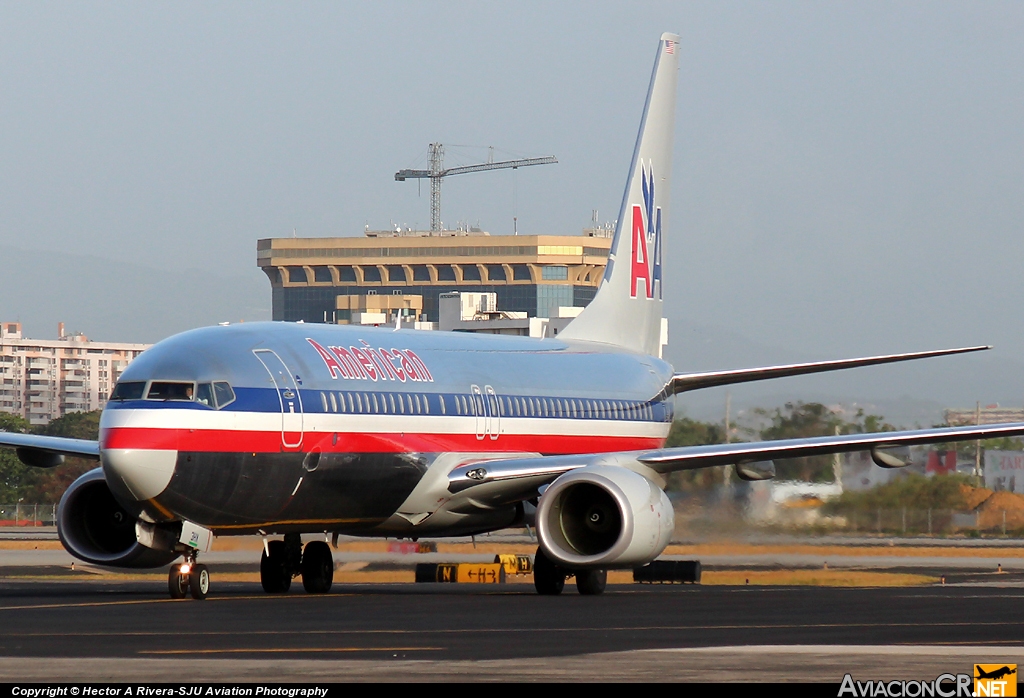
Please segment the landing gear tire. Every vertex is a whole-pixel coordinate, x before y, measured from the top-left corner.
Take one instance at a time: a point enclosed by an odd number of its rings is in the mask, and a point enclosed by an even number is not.
[[[534,582],[537,593],[541,595],[557,595],[561,593],[565,585],[566,573],[545,555],[542,549],[538,548],[534,562]]]
[[[575,576],[577,589],[580,595],[599,595],[603,593],[605,589],[607,578],[607,570],[591,570],[581,570],[576,572]]]
[[[290,587],[292,576],[287,564],[287,551],[283,541],[269,541],[261,559],[260,569],[261,585],[266,593],[286,593]]]
[[[301,562],[301,573],[303,586],[306,592],[313,594],[323,594],[329,591],[333,583],[334,561],[330,548],[325,541],[312,541],[305,546]]]
[[[184,599],[189,588],[189,575],[181,573],[181,563],[177,563],[172,565],[169,571],[168,582],[169,592],[171,599]]]
[[[201,564],[194,564],[188,576],[188,586],[191,597],[195,600],[201,600],[205,599],[209,591],[210,583],[209,571],[205,565]]]

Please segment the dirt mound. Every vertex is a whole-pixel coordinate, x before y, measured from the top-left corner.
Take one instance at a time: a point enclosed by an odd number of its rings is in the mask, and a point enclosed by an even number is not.
[[[985,488],[976,488],[965,484],[961,484],[960,489],[965,502],[965,509],[969,511],[973,511],[989,499],[993,494],[992,490]]]
[[[993,493],[978,507],[980,528],[985,529],[1003,528],[1003,516],[1005,511],[1005,524],[1007,529],[1017,529],[1024,528],[1024,496],[1010,492],[1002,491]]]

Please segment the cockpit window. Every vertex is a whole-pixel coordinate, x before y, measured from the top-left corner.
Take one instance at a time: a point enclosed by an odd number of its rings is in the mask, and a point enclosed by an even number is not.
[[[214,397],[212,385],[208,383],[202,383],[197,386],[196,395],[196,402],[212,408],[216,406],[214,401]]]
[[[224,407],[234,401],[236,397],[230,385],[226,382],[220,381],[213,384],[214,394],[215,392],[216,402],[218,409]]]
[[[112,394],[109,400],[133,400],[142,399],[146,383],[145,381],[131,381],[129,382],[121,382],[116,385]]]
[[[167,400],[192,401],[194,387],[193,383],[169,382],[163,382],[155,381],[151,383],[146,399],[153,400]]]

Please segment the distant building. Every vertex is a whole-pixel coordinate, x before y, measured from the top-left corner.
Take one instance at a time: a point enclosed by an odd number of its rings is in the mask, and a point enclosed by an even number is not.
[[[33,340],[22,337],[21,323],[4,321],[0,326],[0,411],[17,414],[34,424],[44,424],[67,413],[100,409],[106,404],[109,394],[120,375],[131,361],[150,346],[145,344],[94,342],[81,334],[65,335],[63,323],[58,324],[58,340]]]
[[[983,425],[1016,422],[1024,422],[1024,408],[1006,408],[996,404],[982,407],[963,409],[946,409],[944,415],[948,426]]]
[[[421,296],[417,317],[403,315],[403,321],[439,322],[439,295],[450,292],[495,293],[496,310],[542,318],[558,317],[561,307],[585,307],[595,295],[606,265],[612,238],[607,229],[590,229],[580,236],[495,236],[476,230],[434,233],[405,231],[367,231],[363,237],[333,238],[274,238],[257,241],[257,263],[272,283],[273,320],[338,323],[351,321],[352,301],[340,297],[380,295]],[[357,300],[358,313],[371,301]]]
[[[524,336],[539,338],[556,336],[583,308],[562,306],[551,309],[548,317],[530,317],[526,312],[498,310],[496,293],[448,292],[439,295],[439,321],[436,328],[445,331],[454,331]]]

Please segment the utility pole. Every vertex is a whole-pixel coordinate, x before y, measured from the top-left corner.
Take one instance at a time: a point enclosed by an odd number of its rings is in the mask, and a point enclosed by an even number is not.
[[[976,440],[974,474],[976,486],[981,486],[981,439]],[[981,426],[981,414],[980,401],[976,401],[976,425]]]
[[[726,392],[724,431],[724,437],[726,445],[730,443],[730,422],[731,400],[731,393]],[[733,468],[733,464],[726,464],[724,471],[724,484],[727,489],[731,486],[731,477]]]
[[[833,455],[833,472],[834,482],[842,488],[842,469],[841,456],[838,452]],[[834,436],[840,436],[840,428],[838,424],[834,428]]]

